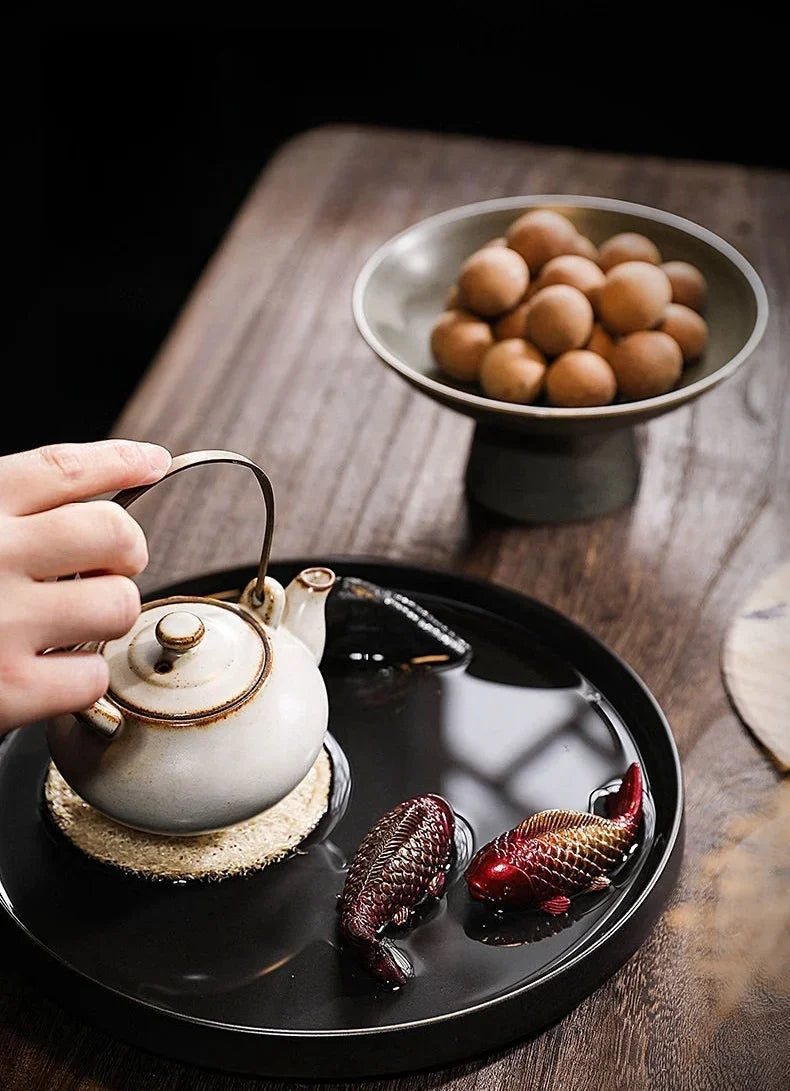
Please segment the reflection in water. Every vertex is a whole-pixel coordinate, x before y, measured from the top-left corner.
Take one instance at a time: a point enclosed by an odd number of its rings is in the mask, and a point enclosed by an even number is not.
[[[539,754],[561,742],[563,732],[573,728],[576,722],[578,695],[572,690],[532,689],[527,720],[522,689],[465,675],[462,685],[455,685],[450,677],[444,685],[445,741],[448,752],[461,765],[471,769],[491,783],[505,784],[521,762],[529,762],[530,753]]]
[[[448,887],[462,877],[474,853],[474,834],[470,825],[464,817],[456,811],[455,816],[455,847],[453,863],[449,874],[447,883]]]
[[[539,911],[522,911],[500,912],[472,903],[468,908],[464,918],[464,931],[469,938],[487,945],[513,947],[534,943],[559,934],[581,919],[585,912],[577,903],[572,903],[571,910],[555,917]]]
[[[330,677],[340,676],[353,680],[356,701],[372,709],[409,693],[413,676],[447,670],[467,663],[472,653],[470,644],[418,603],[402,594],[356,578],[344,577],[337,584],[327,603],[327,642],[322,664],[322,672]]]
[[[461,665],[469,659],[471,652],[470,644],[418,603],[402,594],[356,578],[344,577],[337,584],[327,603],[327,645],[322,665],[331,670],[334,665],[348,671],[349,667],[371,668],[378,672],[423,667],[439,670]]]
[[[205,931],[182,930],[178,943],[164,961],[156,947],[143,949],[138,955],[139,993],[144,999],[164,1001],[191,996],[197,998],[231,992],[250,986],[286,968],[306,947],[325,938],[327,914],[332,913],[337,891],[344,879],[345,858],[332,842],[314,843],[310,850],[278,863],[277,882],[267,882],[266,872],[217,884],[202,885],[201,907],[215,917],[217,931],[208,947]],[[180,908],[189,916],[192,899]],[[189,893],[197,888],[191,883]],[[305,899],[306,889],[312,895]],[[213,902],[214,914],[208,907]]]
[[[586,754],[584,783],[599,784],[611,775],[613,754],[621,749],[616,727],[600,697],[592,703],[583,685],[575,689],[531,687],[529,703],[525,703],[523,689],[471,677],[468,673],[460,680],[448,675],[443,681],[444,698],[443,739],[449,756],[470,775],[480,778],[488,788],[504,795],[523,816],[545,809],[564,807],[580,809],[586,800],[578,797],[578,745],[583,741]],[[623,752],[623,773],[628,763]]]
[[[327,809],[317,826],[294,850],[298,853],[306,852],[312,845],[324,842],[346,814],[351,796],[352,784],[351,771],[346,754],[330,733],[325,736],[324,746],[329,756],[332,768],[332,777]]]

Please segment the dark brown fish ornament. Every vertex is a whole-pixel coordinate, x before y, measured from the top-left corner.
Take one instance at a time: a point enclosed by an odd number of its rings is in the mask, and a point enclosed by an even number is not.
[[[610,885],[609,873],[622,863],[626,852],[634,843],[642,814],[643,790],[640,766],[636,762],[629,767],[618,791],[608,799],[609,819],[589,813],[563,810],[549,810],[534,815],[481,848],[472,859],[465,874],[471,896],[501,909],[541,909],[555,916],[568,910],[572,895],[604,889]]]
[[[430,899],[438,899],[443,895],[454,852],[455,815],[449,803],[440,796],[429,794],[404,801],[385,814],[365,836],[350,865],[341,898],[340,911],[340,933],[371,973],[392,985],[401,985],[414,975],[413,967],[404,953],[381,935],[386,926],[402,927],[407,923],[416,907]]]

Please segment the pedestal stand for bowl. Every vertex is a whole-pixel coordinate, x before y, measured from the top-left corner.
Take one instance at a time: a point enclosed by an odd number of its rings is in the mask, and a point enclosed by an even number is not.
[[[626,427],[611,431],[586,434],[555,434],[535,435],[477,422],[466,468],[467,496],[487,509],[522,522],[544,523],[583,520],[617,510],[630,504],[637,494],[640,472],[639,448],[634,428]]]

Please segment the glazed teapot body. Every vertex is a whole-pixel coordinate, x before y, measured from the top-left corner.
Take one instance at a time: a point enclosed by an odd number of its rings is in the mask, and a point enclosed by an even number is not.
[[[47,730],[51,757],[66,781],[82,798],[109,817],[138,829],[171,835],[204,833],[243,821],[281,801],[308,773],[323,746],[328,717],[327,693],[318,667],[324,644],[324,605],[335,576],[328,568],[306,568],[286,589],[266,574],[273,522],[273,497],[267,477],[246,458],[226,452],[204,452],[176,457],[169,475],[204,462],[238,462],[255,470],[267,503],[267,525],[258,577],[247,586],[238,604],[207,598],[177,596],[144,604],[136,623],[125,637],[94,646],[108,659],[111,689],[92,708],[53,719]],[[116,498],[127,507],[143,490],[130,490]]]

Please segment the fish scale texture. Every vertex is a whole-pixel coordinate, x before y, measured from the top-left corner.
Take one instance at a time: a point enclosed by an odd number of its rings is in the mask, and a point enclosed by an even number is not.
[[[603,819],[598,823],[577,827],[570,826],[526,839],[519,832],[518,828],[497,838],[493,844],[496,850],[506,856],[515,866],[531,870],[536,894],[542,891],[547,895],[575,893],[587,888],[598,878],[605,875],[616,867],[632,840],[632,831],[622,824]]]
[[[422,796],[400,804],[384,815],[366,835],[350,865],[341,900],[341,930],[349,936],[359,936],[361,932],[373,934],[391,922],[400,910],[411,910],[429,895],[431,886],[448,868],[453,847],[454,818],[448,804],[438,797]]]
[[[642,773],[638,763],[632,763],[617,790],[609,799],[609,819],[590,813],[561,810],[539,812],[482,847],[475,855],[465,873],[470,892],[475,898],[503,908],[543,908],[552,913],[566,911],[571,896],[607,886],[607,875],[623,861],[625,853],[635,841],[643,809]]]

